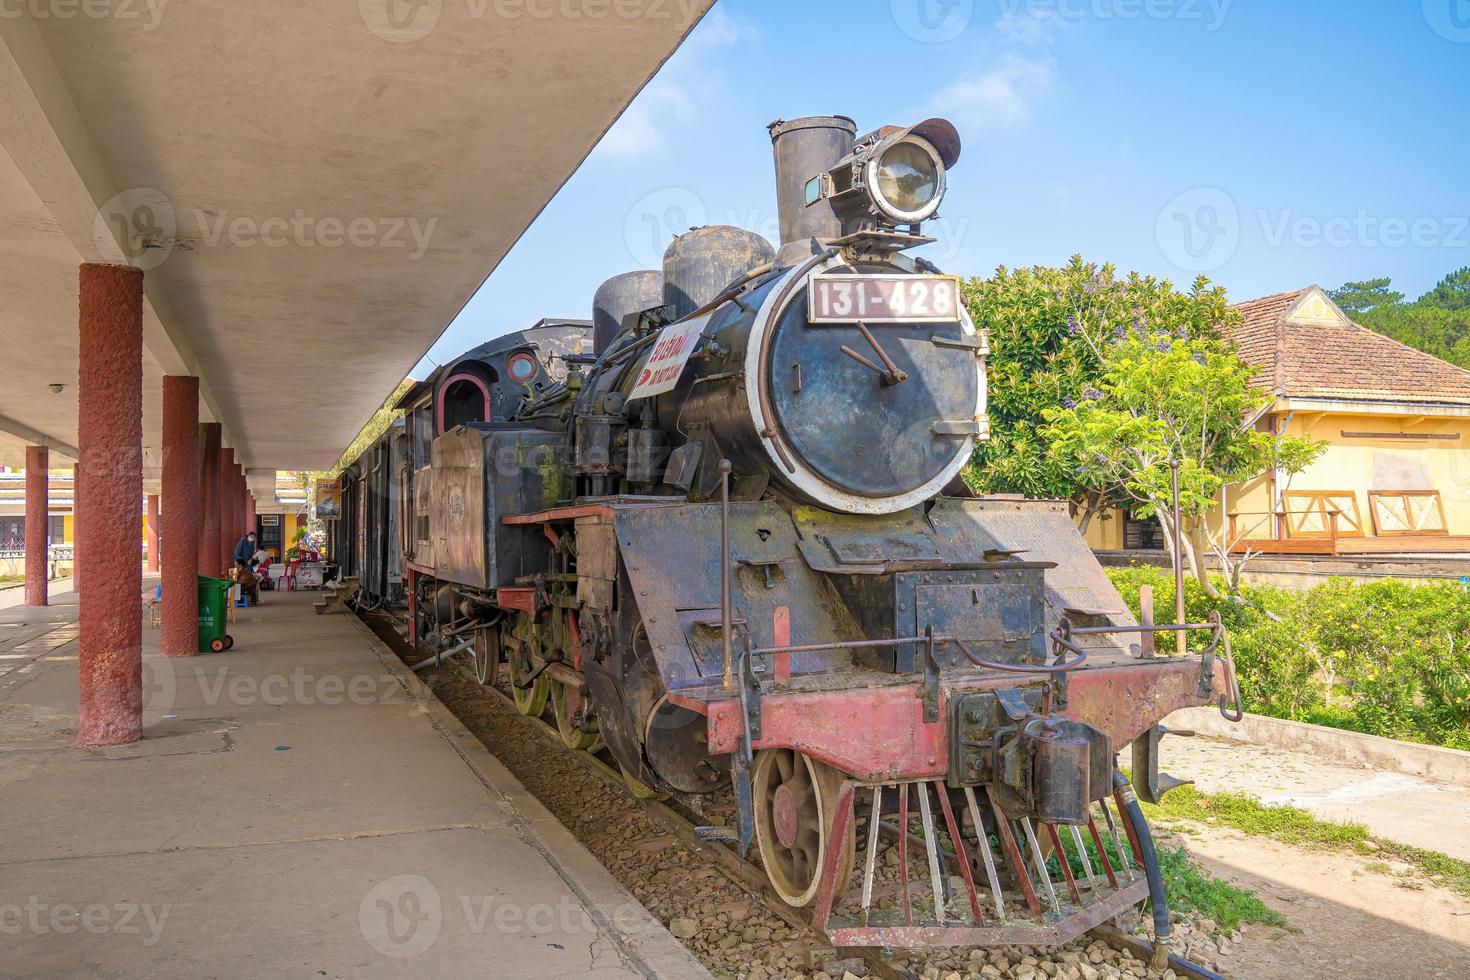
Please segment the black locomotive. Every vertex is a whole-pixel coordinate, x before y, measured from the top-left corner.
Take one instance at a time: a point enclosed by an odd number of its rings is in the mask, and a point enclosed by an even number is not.
[[[1155,656],[1152,625],[1137,625],[1075,528],[1065,502],[971,495],[959,474],[986,433],[986,338],[971,325],[957,279],[908,254],[939,207],[961,140],[943,119],[862,135],[847,117],[815,117],[772,123],[781,231],[780,248],[736,227],[697,227],[670,243],[662,269],[615,276],[596,292],[591,323],[552,321],[474,349],[405,395],[406,420],[349,471],[334,550],[369,602],[407,600],[413,639],[447,654],[471,654],[483,682],[506,664],[520,711],[551,714],[569,749],[610,752],[637,793],[733,794],[733,824],[703,832],[756,850],[774,889],[793,906],[815,906],[817,923],[840,945],[1059,943],[1153,893],[1160,938],[1169,930],[1149,833],[1115,758],[1129,744],[1139,793],[1149,799],[1171,784],[1154,763],[1161,718],[1177,708],[1223,700],[1234,685],[1222,629],[1207,623],[1196,655]],[[890,840],[899,840],[897,873],[874,860]]]

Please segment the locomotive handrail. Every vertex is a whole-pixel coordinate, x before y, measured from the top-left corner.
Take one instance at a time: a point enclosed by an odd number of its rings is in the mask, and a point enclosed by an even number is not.
[[[1084,635],[1101,635],[1123,633],[1150,634],[1164,632],[1179,632],[1208,629],[1212,631],[1211,642],[1202,655],[1211,658],[1220,645],[1225,632],[1223,624],[1216,620],[1205,623],[1165,624],[1144,624],[1113,626],[1073,627],[1065,621],[1049,634],[1055,645],[1073,652],[1082,652],[1082,648],[1071,641],[1070,637]]]
[[[800,653],[875,647],[890,647],[913,643],[927,643],[929,636],[916,636],[840,641],[825,643],[755,648],[750,651],[751,656],[764,656],[787,653]],[[1058,673],[1073,669],[1087,660],[1087,651],[1077,650],[1078,655],[1074,660],[1063,663],[1044,665],[1011,664],[987,660],[979,657],[960,638],[935,634],[932,638],[935,644],[951,643],[956,645],[973,664],[985,668],[1017,673]]]
[[[980,667],[1016,673],[1060,673],[1076,668],[1086,661],[1088,655],[1086,651],[1079,648],[1071,650],[1078,655],[1074,660],[1046,665],[1032,665],[1010,664],[986,660],[977,656],[963,641],[956,637],[946,637],[946,641],[956,644],[972,663]]]

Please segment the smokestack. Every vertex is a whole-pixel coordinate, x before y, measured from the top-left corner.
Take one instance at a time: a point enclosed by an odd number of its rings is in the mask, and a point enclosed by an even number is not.
[[[840,238],[843,227],[826,199],[807,205],[806,186],[812,177],[829,170],[852,150],[856,131],[856,122],[845,116],[811,116],[792,120],[777,120],[768,126],[772,140],[775,162],[781,247],[777,257],[778,264],[790,265],[813,253],[810,240]]]

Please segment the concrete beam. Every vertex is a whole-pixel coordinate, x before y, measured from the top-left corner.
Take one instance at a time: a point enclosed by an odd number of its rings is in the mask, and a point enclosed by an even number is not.
[[[83,263],[131,264],[132,244],[119,241],[118,223],[107,220],[127,202],[116,200],[124,189],[117,186],[105,167],[34,21],[28,17],[0,17],[0,101],[8,110],[0,115],[0,142],[65,233]],[[165,374],[199,376],[199,361],[188,338],[169,314],[168,300],[160,286],[144,282],[143,349]],[[225,423],[206,378],[201,378],[202,417]]]
[[[38,431],[8,417],[0,416],[0,432],[4,432],[31,445],[44,446],[53,453],[75,460],[80,459],[80,452],[75,446]]]

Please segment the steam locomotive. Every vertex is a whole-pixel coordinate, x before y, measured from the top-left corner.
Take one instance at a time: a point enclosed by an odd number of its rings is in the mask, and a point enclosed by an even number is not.
[[[910,253],[937,212],[961,147],[955,127],[940,118],[859,135],[852,119],[831,115],[772,123],[781,244],[730,226],[697,227],[671,241],[661,269],[614,276],[595,292],[591,321],[548,321],[473,349],[403,395],[404,420],[347,472],[334,551],[367,603],[407,602],[411,639],[445,655],[469,655],[483,683],[507,667],[519,711],[551,715],[568,749],[610,753],[635,793],[730,799],[731,820],[700,833],[755,852],[777,895],[803,907],[839,946],[1060,943],[1152,895],[1158,938],[1167,942],[1168,916],[1150,834],[1138,806],[1179,782],[1157,771],[1160,720],[1177,708],[1229,701],[1235,683],[1220,624],[1138,624],[1077,532],[1066,502],[971,494],[960,473],[987,432],[986,340],[965,309],[958,280]],[[1154,637],[1167,629],[1197,630],[1194,654],[1160,655]],[[1116,764],[1131,746],[1132,782]]]

